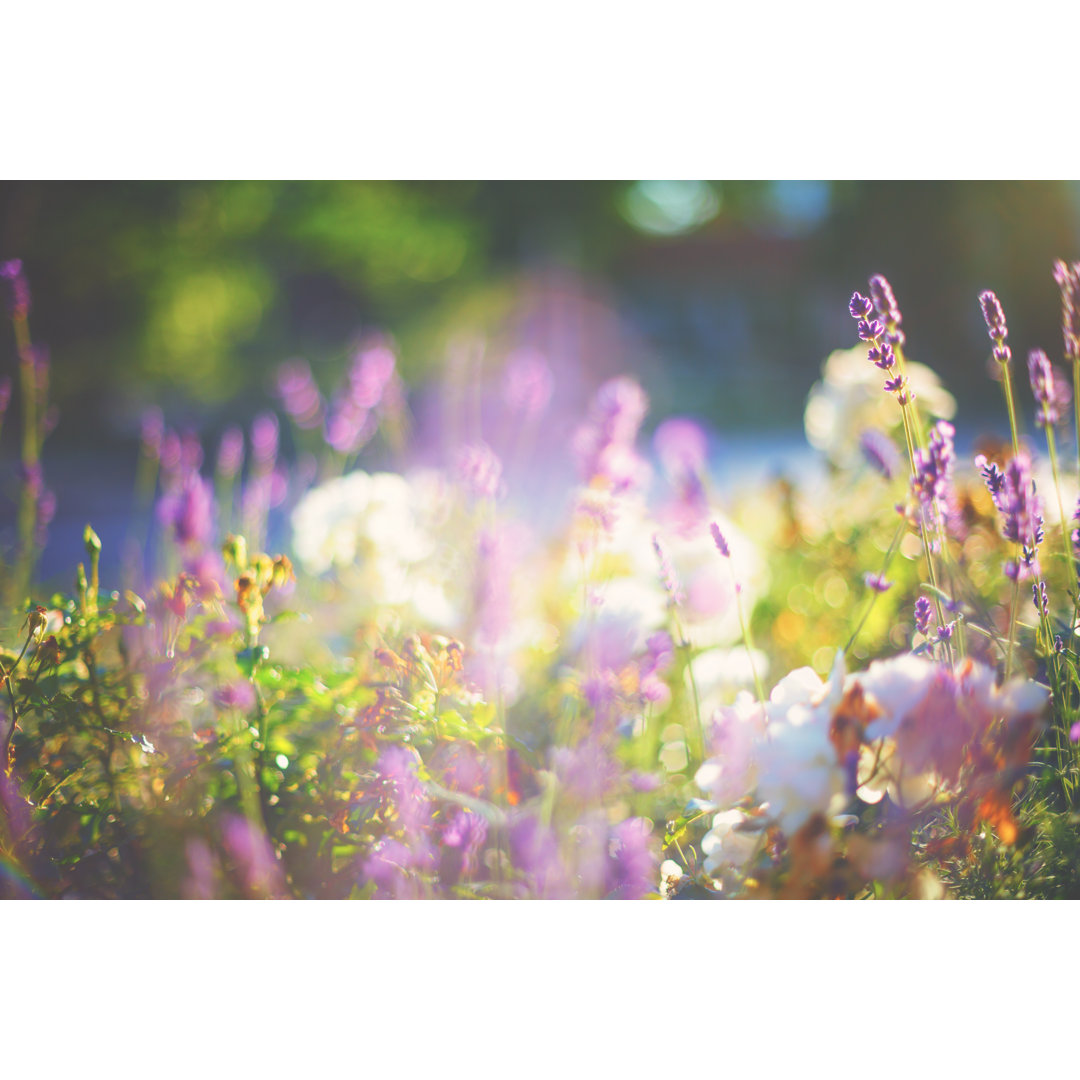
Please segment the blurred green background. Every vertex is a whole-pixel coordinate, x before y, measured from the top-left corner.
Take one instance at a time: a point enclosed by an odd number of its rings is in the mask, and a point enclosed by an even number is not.
[[[272,404],[272,372],[285,358],[303,356],[326,389],[343,368],[356,333],[378,327],[395,335],[403,374],[414,385],[442,363],[449,343],[465,334],[511,343],[530,319],[551,319],[551,306],[523,306],[522,297],[557,276],[559,295],[574,294],[621,329],[584,342],[577,359],[603,375],[629,368],[648,380],[656,420],[663,412],[690,411],[720,428],[797,428],[806,394],[828,352],[855,344],[846,299],[876,271],[890,278],[903,310],[911,356],[937,368],[969,417],[997,407],[998,389],[984,377],[988,347],[976,297],[981,288],[993,287],[1004,302],[1016,354],[1038,345],[1060,360],[1059,299],[1050,273],[1053,258],[1080,258],[1080,186],[1071,182],[257,182],[3,183],[0,187],[0,258],[22,257],[35,300],[31,320],[35,339],[50,346],[61,424],[49,443],[75,445],[90,431],[105,441],[132,437],[142,405],[161,402],[170,421],[212,430]],[[0,344],[0,372],[15,364],[11,344]]]

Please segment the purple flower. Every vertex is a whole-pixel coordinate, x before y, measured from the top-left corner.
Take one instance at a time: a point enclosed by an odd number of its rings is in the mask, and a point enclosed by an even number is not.
[[[469,876],[476,871],[480,851],[486,838],[488,829],[487,822],[475,813],[460,808],[443,827],[440,838],[440,852],[439,877],[444,886],[451,887],[459,881],[462,876]]]
[[[678,480],[688,475],[698,475],[704,471],[707,455],[707,436],[700,424],[686,417],[672,417],[662,422],[653,434],[653,446],[668,477]]]
[[[1030,460],[1022,454],[1010,460],[1004,472],[1001,489],[994,501],[1003,516],[1002,534],[1005,539],[1021,545],[1020,559],[1006,563],[1005,572],[1010,579],[1022,581],[1039,574],[1037,549],[1044,537],[1041,507],[1031,475]]]
[[[1056,377],[1049,359],[1042,350],[1032,350],[1029,355],[1028,364],[1029,375],[1032,391],[1037,405],[1036,414],[1036,422],[1042,425],[1059,423],[1072,400],[1072,393],[1067,383]]]
[[[669,553],[657,534],[653,534],[652,543],[659,564],[662,583],[672,605],[679,606],[684,602],[685,597],[671,561]]]
[[[911,482],[912,492],[920,503],[923,527],[934,531],[944,527],[943,508],[947,506],[952,496],[951,481],[955,458],[954,440],[955,428],[946,421],[938,421],[931,430],[927,451],[915,450],[914,471]]]
[[[646,466],[635,450],[636,437],[648,405],[648,399],[637,381],[625,376],[610,380],[601,386],[593,401],[587,422],[576,433],[573,444],[582,478],[586,483],[602,481],[614,492],[619,493],[642,486],[647,474]]]
[[[872,341],[877,342],[883,335],[885,331],[885,327],[877,320],[868,321],[863,319],[858,322],[857,331],[859,338],[864,341]]]
[[[1080,742],[1080,721],[1078,721],[1071,726],[1069,734],[1070,741],[1074,743]]]
[[[414,833],[427,827],[430,822],[431,812],[430,803],[416,774],[416,767],[419,759],[415,752],[402,746],[393,745],[383,750],[376,767],[378,792],[384,812],[396,815],[406,833]]]
[[[979,454],[974,460],[974,464],[980,470],[995,506],[999,506],[999,499],[1005,483],[1005,476],[995,463],[989,461],[985,455]]]
[[[513,415],[528,419],[539,417],[547,408],[553,392],[553,377],[551,368],[542,354],[534,350],[526,348],[515,352],[508,360],[504,377],[503,396],[508,408]]]
[[[0,380],[0,419],[1,421],[10,403],[12,386],[11,380],[8,376]]]
[[[1036,608],[1042,616],[1046,617],[1049,613],[1049,607],[1047,589],[1045,581],[1032,582],[1033,601]]]
[[[914,607],[914,615],[916,628],[921,635],[927,635],[929,630],[929,625],[933,614],[932,605],[929,599],[924,596],[920,596],[916,601]]]
[[[380,341],[361,348],[354,357],[344,384],[335,396],[325,433],[326,440],[331,447],[341,454],[350,455],[357,453],[374,435],[378,422],[376,411],[390,392],[395,378],[395,355],[388,345]]]
[[[462,447],[457,454],[455,470],[459,478],[474,498],[496,498],[502,491],[502,464],[499,458],[487,444],[479,442]]]
[[[1011,357],[1011,352],[1005,344],[1008,334],[1004,312],[999,300],[991,290],[985,290],[979,297],[984,319],[991,340],[994,344],[993,356],[998,362],[1003,364],[1008,362]]]
[[[251,439],[252,450],[255,461],[267,471],[273,466],[277,456],[279,445],[279,423],[277,417],[271,413],[263,413],[256,417],[252,424]]]
[[[360,866],[360,877],[363,882],[373,882],[377,888],[375,894],[377,898],[418,899],[423,895],[422,883],[413,871],[434,869],[434,854],[425,842],[411,846],[392,838],[385,838],[376,843]]]
[[[142,452],[147,457],[153,460],[158,460],[162,454],[162,444],[165,432],[164,425],[164,418],[161,410],[156,407],[150,407],[143,412],[140,425],[140,435]]]
[[[235,862],[245,889],[250,895],[268,897],[279,896],[284,893],[284,878],[270,842],[264,832],[245,819],[236,815],[228,815],[222,827],[224,848]]]
[[[898,470],[901,462],[899,452],[891,439],[878,429],[867,429],[861,434],[859,445],[865,460],[873,468],[886,480],[891,480]]]
[[[239,427],[231,426],[223,433],[219,447],[217,462],[217,471],[220,476],[230,480],[238,474],[242,466],[244,454],[244,433]]]
[[[513,865],[525,874],[535,896],[548,899],[565,899],[571,896],[567,871],[561,860],[555,835],[551,828],[543,825],[532,815],[524,814],[511,823],[509,831],[509,848]]]
[[[597,737],[591,735],[574,747],[556,747],[551,752],[552,767],[563,789],[573,798],[583,803],[598,803],[618,787],[621,777],[621,771],[618,763]]]
[[[214,507],[212,488],[197,472],[188,472],[179,490],[166,494],[159,500],[157,511],[159,521],[172,531],[175,540],[183,546],[195,548],[207,545],[211,539]]]
[[[875,592],[882,593],[886,592],[891,588],[893,583],[886,580],[882,575],[867,572],[864,576],[864,581],[868,588]]]
[[[1061,291],[1062,305],[1062,325],[1065,357],[1068,362],[1080,359],[1080,263],[1067,264],[1058,259],[1054,267],[1054,277]]]
[[[605,878],[605,889],[609,899],[638,899],[656,890],[657,870],[659,859],[652,841],[650,823],[643,818],[631,818],[622,822],[611,830]]]
[[[309,365],[303,359],[294,359],[281,364],[278,369],[276,383],[277,392],[290,419],[301,429],[312,429],[320,427],[323,422],[324,410],[322,398],[314,381]]]
[[[710,524],[710,532],[715,545],[722,556],[726,558],[731,558],[730,548],[717,523],[714,522]]]
[[[858,320],[866,320],[870,315],[873,309],[872,301],[865,297],[856,291],[852,295],[849,305],[849,311],[853,319]]]
[[[248,680],[236,680],[218,688],[214,694],[214,700],[219,709],[246,713],[254,709],[256,702],[256,692],[254,686]]]
[[[869,286],[873,305],[878,315],[885,323],[889,330],[889,341],[895,345],[904,345],[904,335],[899,328],[902,321],[902,317],[891,286],[885,277],[879,274],[869,278]]]
[[[11,313],[15,319],[24,318],[28,315],[31,304],[31,299],[28,283],[22,268],[22,260],[14,259],[0,265],[0,279],[11,281]]]

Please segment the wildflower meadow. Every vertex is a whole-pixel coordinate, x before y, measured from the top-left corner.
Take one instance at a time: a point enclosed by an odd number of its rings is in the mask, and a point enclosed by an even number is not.
[[[985,321],[983,349],[963,360],[975,380],[994,382],[1007,438],[987,433],[957,448],[965,395],[908,352],[903,280],[857,280],[830,301],[851,316],[805,402],[805,473],[770,476],[733,497],[717,486],[710,430],[692,416],[652,412],[649,385],[628,372],[596,382],[573,414],[544,350],[519,346],[481,363],[455,352],[424,390],[403,377],[399,343],[375,329],[351,344],[343,376],[329,383],[298,357],[274,364],[273,405],[210,439],[172,417],[167,399],[142,412],[131,507],[122,536],[88,516],[66,572],[39,569],[58,507],[50,485],[49,437],[64,421],[50,401],[65,366],[50,359],[28,268],[8,256],[0,269],[8,343],[0,351],[5,547],[0,568],[0,896],[5,898],[596,899],[1080,898],[1080,457],[1080,262],[1049,265],[1037,287],[1060,294],[1062,341],[1016,341],[992,280],[964,313]]]

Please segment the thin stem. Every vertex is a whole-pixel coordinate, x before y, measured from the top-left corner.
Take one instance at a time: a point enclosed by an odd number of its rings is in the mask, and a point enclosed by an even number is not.
[[[902,519],[888,548],[883,566],[878,576],[884,578],[902,538],[906,527],[906,521]],[[846,656],[861,631],[871,612],[880,594],[877,590],[872,589],[869,603],[864,613],[844,648],[843,652]]]

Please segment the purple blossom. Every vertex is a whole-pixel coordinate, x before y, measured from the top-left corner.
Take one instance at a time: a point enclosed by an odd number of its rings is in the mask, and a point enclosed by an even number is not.
[[[1021,554],[1017,560],[1011,560],[1006,564],[1005,573],[1010,579],[1022,581],[1039,574],[1037,549],[1044,539],[1041,505],[1032,479],[1030,462],[1026,455],[1022,454],[1010,460],[1004,472],[1001,489],[993,501],[1003,517],[1002,534],[1004,538],[1021,546]]]
[[[891,439],[878,429],[867,429],[861,434],[859,444],[864,458],[885,480],[891,480],[899,469],[901,460],[899,452]]]
[[[687,475],[696,475],[704,472],[707,456],[707,436],[701,425],[687,417],[672,417],[662,422],[656,429],[653,436],[653,446],[664,470],[669,477],[677,480]]]
[[[1062,305],[1062,325],[1065,357],[1068,362],[1080,359],[1080,263],[1067,264],[1059,259],[1054,265],[1054,277],[1061,291]]]
[[[866,320],[870,315],[873,309],[872,301],[865,297],[856,291],[852,295],[849,305],[849,311],[853,319],[858,320]]]
[[[985,483],[995,505],[998,506],[998,502],[1005,483],[1004,475],[997,465],[987,459],[985,455],[979,454],[974,460],[975,467],[979,468],[984,479]]]
[[[874,302],[874,307],[880,317],[889,328],[889,340],[895,345],[903,346],[904,340],[904,334],[900,327],[903,320],[890,284],[879,272],[869,279],[870,297]]]
[[[1048,358],[1042,350],[1033,350],[1029,353],[1028,366],[1031,387],[1036,403],[1036,422],[1041,425],[1060,423],[1072,399],[1072,393],[1067,383],[1056,376]]]
[[[685,595],[682,590],[667,549],[656,533],[652,538],[653,547],[659,564],[661,581],[672,605],[677,606],[681,605],[685,599]]]
[[[0,420],[2,420],[10,402],[12,387],[11,379],[8,376],[0,380]]]
[[[918,632],[924,636],[928,634],[929,629],[929,625],[933,615],[932,605],[929,599],[924,596],[920,596],[916,601],[914,607],[914,615],[916,628]]]
[[[999,300],[991,290],[985,290],[979,297],[984,319],[991,340],[994,344],[993,356],[998,362],[1004,364],[1008,362],[1011,357],[1011,351],[1005,343],[1008,333],[1004,312]]]
[[[357,453],[374,435],[378,422],[376,412],[394,382],[396,361],[393,351],[383,341],[361,348],[354,357],[343,386],[335,396],[325,433],[328,444],[339,453],[349,455]]]
[[[251,435],[251,443],[253,456],[257,464],[267,471],[273,466],[277,456],[279,445],[279,423],[277,417],[271,413],[262,413],[253,420]]]
[[[601,386],[593,401],[587,421],[576,433],[573,444],[581,476],[586,483],[602,481],[617,494],[642,486],[647,474],[645,464],[635,450],[636,436],[647,409],[648,399],[638,383],[631,378],[624,376],[610,380]]]
[[[540,823],[536,817],[530,814],[523,814],[511,823],[509,831],[509,848],[513,866],[525,874],[534,895],[548,899],[566,899],[572,895],[569,885],[569,876],[560,856],[556,838],[553,829]]]
[[[440,852],[439,873],[440,881],[448,888],[453,886],[464,876],[471,876],[476,870],[480,853],[488,831],[487,821],[475,813],[460,808],[443,827],[440,836]]]
[[[242,466],[244,455],[244,435],[241,428],[233,426],[226,429],[221,438],[217,460],[217,473],[224,478],[231,480],[238,474]]]
[[[269,840],[263,831],[244,818],[230,814],[225,820],[222,830],[224,847],[236,864],[244,888],[250,895],[268,897],[279,896],[284,893],[284,881],[282,871]]]
[[[455,470],[459,478],[472,496],[476,498],[497,498],[502,492],[502,464],[498,456],[486,443],[479,442],[464,446],[458,452],[455,464]]]
[[[864,576],[864,581],[868,588],[875,592],[882,593],[886,592],[891,588],[893,583],[885,579],[883,575],[871,573],[867,572]]]
[[[162,444],[165,432],[164,425],[164,418],[161,410],[156,407],[149,407],[142,413],[140,425],[140,434],[141,448],[144,455],[153,460],[158,460],[162,453]]]
[[[927,451],[916,450],[914,457],[914,471],[911,481],[912,492],[919,501],[923,527],[934,531],[944,527],[943,508],[947,507],[952,497],[951,481],[955,458],[954,437],[956,428],[944,420],[937,422],[931,429]]]
[[[730,548],[717,523],[714,522],[710,524],[710,532],[716,546],[721,555],[725,558],[731,558]]]
[[[885,327],[877,320],[867,320],[863,319],[858,322],[857,331],[860,340],[877,342],[883,335],[885,331]]]
[[[598,738],[591,735],[574,747],[556,747],[551,752],[552,767],[564,791],[574,799],[587,804],[599,802],[615,790],[621,780],[621,771],[618,763]]]
[[[292,422],[302,429],[313,429],[321,426],[324,418],[324,410],[323,401],[312,375],[309,365],[302,358],[283,362],[277,370],[276,388],[283,405]]]
[[[1032,582],[1033,601],[1036,608],[1043,617],[1047,617],[1049,613],[1049,606],[1047,590],[1045,581]]]
[[[11,281],[11,313],[15,319],[24,318],[28,315],[31,304],[31,298],[28,283],[22,268],[22,261],[18,259],[12,259],[0,265],[0,279]]]
[[[409,845],[393,838],[384,838],[375,844],[360,866],[360,877],[362,882],[373,882],[376,887],[376,898],[419,899],[423,894],[423,886],[415,872],[434,869],[434,854],[425,842]]]
[[[431,812],[430,803],[416,774],[418,759],[416,752],[401,746],[393,745],[386,748],[381,754],[376,767],[378,792],[384,812],[395,815],[406,833],[414,833],[427,827],[430,822]]]
[[[197,472],[188,472],[179,490],[166,493],[159,501],[157,509],[158,520],[166,527],[170,529],[176,542],[186,547],[204,547],[210,542],[212,534],[214,506],[212,488]]]
[[[896,359],[894,350],[892,345],[888,342],[884,342],[879,346],[874,346],[869,349],[867,358],[882,370],[889,371],[895,366]]]
[[[256,702],[256,690],[250,681],[239,679],[218,688],[214,694],[214,701],[219,709],[247,713],[254,709]]]
[[[504,376],[503,389],[504,399],[511,414],[527,419],[538,418],[546,410],[553,392],[553,375],[550,365],[541,353],[532,349],[527,348],[516,351],[508,360]]]
[[[656,878],[659,859],[652,840],[649,822],[641,818],[631,818],[622,822],[611,830],[605,878],[605,888],[607,896],[612,899],[639,899],[656,889]]]

